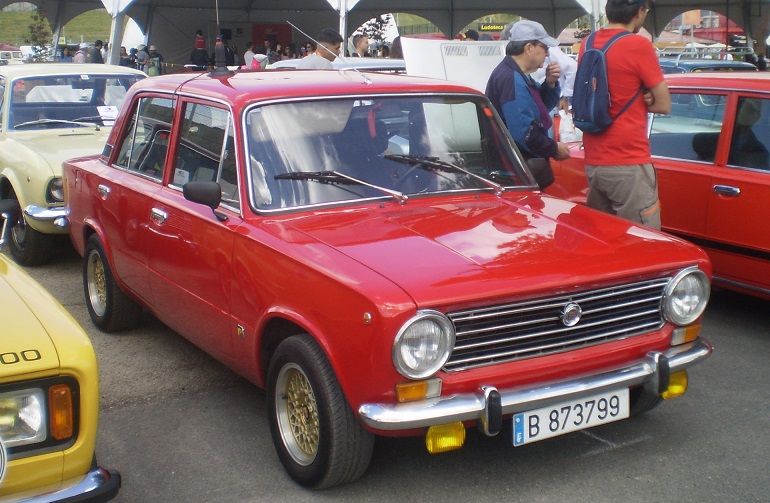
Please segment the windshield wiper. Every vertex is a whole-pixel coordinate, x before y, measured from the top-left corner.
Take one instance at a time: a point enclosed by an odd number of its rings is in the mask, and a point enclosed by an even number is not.
[[[83,127],[95,127],[98,132],[100,129],[98,125],[94,123],[85,122],[81,122],[69,120],[53,119],[44,118],[42,119],[34,120],[21,123],[14,126],[14,129],[30,126],[40,125],[45,124],[66,124],[75,125]]]
[[[372,188],[391,196],[402,203],[408,199],[408,196],[400,192],[369,183],[354,177],[352,177],[336,171],[319,171],[317,172],[296,172],[279,174],[274,176],[274,179],[299,180],[310,180],[317,181],[321,183],[334,184],[360,185]]]
[[[485,185],[493,189],[496,196],[500,196],[504,191],[504,186],[454,164],[441,160],[437,157],[412,155],[386,154],[382,156],[386,159],[405,164],[421,167],[427,170],[439,170],[449,172],[457,172],[465,174],[474,178],[480,181]]]

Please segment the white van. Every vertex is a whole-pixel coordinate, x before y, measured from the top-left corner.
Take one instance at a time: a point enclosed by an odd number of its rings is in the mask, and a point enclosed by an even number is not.
[[[24,60],[22,52],[19,50],[15,50],[11,51],[7,50],[2,50],[0,53],[0,65],[5,64],[23,64]]]

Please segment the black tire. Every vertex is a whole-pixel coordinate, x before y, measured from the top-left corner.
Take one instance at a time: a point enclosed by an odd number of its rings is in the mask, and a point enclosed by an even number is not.
[[[140,320],[142,309],[138,304],[123,293],[115,282],[111,269],[102,245],[97,235],[91,235],[84,250],[83,275],[83,281],[85,298],[90,317],[95,325],[104,332],[112,332],[130,328],[137,325]]]
[[[640,387],[634,388],[630,390],[630,415],[631,417],[640,415],[650,411],[659,405],[664,399],[659,395],[649,393],[645,392],[644,387]]]
[[[374,436],[360,424],[344,396],[331,366],[321,348],[308,334],[291,336],[279,345],[270,362],[267,380],[268,417],[274,446],[285,469],[291,477],[302,486],[318,489],[326,488],[350,482],[360,477],[367,470],[373,450]]]
[[[42,233],[29,226],[19,206],[19,217],[13,226],[11,232],[11,238],[9,241],[9,248],[12,256],[17,263],[26,266],[34,266],[41,265],[50,261],[54,254],[56,246],[56,236]],[[11,199],[16,199],[18,204],[15,194],[11,194]]]

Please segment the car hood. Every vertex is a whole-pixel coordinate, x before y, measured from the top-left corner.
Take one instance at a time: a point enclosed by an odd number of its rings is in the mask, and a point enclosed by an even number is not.
[[[73,158],[91,155],[96,155],[101,153],[108,138],[111,128],[101,126],[98,131],[95,127],[75,127],[49,130],[14,132],[8,134],[9,139],[21,147],[25,147],[43,158],[50,167],[55,176],[61,175],[61,166],[64,161]]]
[[[2,361],[0,365],[0,379],[10,376],[38,372],[58,368],[60,364],[57,350],[48,333],[43,327],[36,314],[20,296],[16,289],[10,284],[4,271],[7,267],[6,262],[0,261],[0,316],[0,352]]]
[[[612,217],[566,201],[538,194],[527,194],[501,197],[457,198],[437,204],[429,198],[409,200],[406,204],[339,212],[321,212],[287,221],[289,225],[370,268],[396,284],[411,296],[419,306],[443,305],[481,298],[502,297],[540,291],[566,291],[620,278],[627,280],[631,277],[693,264],[704,260],[704,255],[692,245],[627,221]]]

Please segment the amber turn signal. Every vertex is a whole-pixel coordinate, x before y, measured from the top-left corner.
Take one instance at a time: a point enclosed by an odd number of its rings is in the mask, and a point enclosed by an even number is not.
[[[73,409],[72,392],[68,385],[60,384],[50,387],[49,392],[50,426],[51,436],[58,440],[62,440],[72,437],[74,430],[74,416]]]
[[[688,385],[688,375],[686,369],[678,372],[671,374],[668,387],[661,395],[663,399],[671,399],[682,395],[686,392]]]

